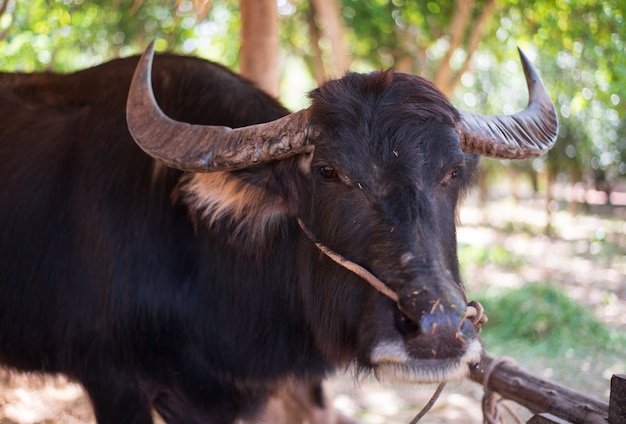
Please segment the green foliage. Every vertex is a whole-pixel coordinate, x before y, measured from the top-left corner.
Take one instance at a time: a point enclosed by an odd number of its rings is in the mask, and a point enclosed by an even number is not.
[[[567,297],[557,286],[547,283],[533,283],[516,289],[488,288],[471,297],[479,300],[484,307],[489,320],[483,327],[481,338],[486,350],[496,356],[511,356],[524,368],[572,388],[597,397],[604,397],[607,391],[608,381],[612,374],[624,371],[623,354],[626,349],[626,333],[606,326],[598,321],[587,308]]]
[[[459,243],[457,248],[459,260],[465,275],[469,265],[481,267],[489,264],[507,269],[514,270],[525,264],[523,258],[512,253],[503,247],[498,245],[490,246],[483,246]]]
[[[409,0],[395,0],[391,1],[381,0],[362,1],[358,0],[341,0],[344,23],[349,30],[348,36],[353,56],[360,61],[368,63],[371,68],[382,68],[397,67],[402,60],[407,59],[417,66],[410,67],[415,72],[432,80],[438,62],[432,59],[438,56],[435,50],[442,50],[440,44],[445,43],[456,1],[447,0],[416,2]],[[480,11],[484,1],[477,1],[476,13]]]
[[[456,106],[485,113],[509,113],[525,105],[525,89],[515,46],[522,46],[539,69],[557,106],[562,126],[559,142],[546,159],[525,162],[521,167],[526,173],[545,168],[554,175],[561,174],[572,180],[586,180],[608,188],[626,175],[626,98],[626,57],[624,45],[624,3],[620,0],[540,0],[529,2],[518,0],[497,0],[496,12],[484,26],[482,41],[453,98]],[[237,67],[240,19],[235,1],[214,0],[208,17],[200,22],[192,0],[10,0],[8,9],[0,18],[0,70],[28,72],[38,70],[69,71],[94,65],[111,58],[139,53],[151,39],[160,39],[157,48],[210,58],[233,68]],[[403,61],[410,61],[415,72],[432,79],[449,44],[452,19],[458,0],[413,1],[409,0],[339,0],[346,31],[346,39],[356,70],[397,66]],[[282,46],[285,54],[303,58],[310,65],[315,54],[310,44],[309,24],[310,6],[307,0],[279,0]],[[456,70],[466,53],[461,46],[452,57],[449,66]],[[485,7],[487,0],[476,0],[471,22]]]
[[[217,55],[222,63],[233,67],[237,62],[239,17],[235,6],[227,2],[217,2],[206,22],[199,23],[191,1],[131,0],[99,1],[69,0],[17,0],[0,19],[0,70],[29,72],[41,70],[49,70],[65,72],[92,66],[111,58],[128,56],[142,51],[150,40],[158,39],[157,49],[191,53],[196,52],[200,47],[204,56]]]
[[[483,339],[489,350],[495,349],[500,351],[509,352],[515,351],[525,345],[528,350],[539,351],[545,356],[556,357],[564,354],[571,349],[577,350],[582,354],[602,351],[610,353],[617,353],[626,349],[626,335],[610,329],[598,321],[588,309],[566,296],[562,291],[552,284],[532,283],[517,289],[502,289],[490,288],[477,295],[489,318],[489,322],[484,327]]]
[[[454,96],[454,103],[466,109],[473,109],[482,113],[509,113],[524,106],[525,88],[516,49],[520,45],[538,67],[557,106],[562,127],[559,142],[546,158],[523,162],[514,166],[529,174],[537,170],[546,170],[554,176],[562,175],[572,181],[585,180],[607,188],[626,176],[626,144],[622,142],[626,133],[626,85],[619,82],[626,80],[626,56],[624,46],[624,3],[617,0],[542,0],[531,2],[516,0],[500,0],[495,14],[485,27],[481,44],[472,61],[473,66],[463,79]],[[360,61],[366,61],[373,67],[391,67],[407,56],[417,64],[419,74],[432,79],[440,58],[448,45],[451,18],[457,2],[450,0],[415,2],[406,0],[378,1],[342,0],[343,13],[353,54]],[[462,47],[453,57],[450,66],[458,67],[454,57],[465,57]],[[479,14],[485,4],[479,0],[473,14]]]
[[[543,75],[559,111],[562,128],[559,141],[548,157],[548,171],[555,175],[562,173],[575,180],[586,177],[595,182],[613,181],[626,175],[625,147],[619,134],[622,123],[626,118],[626,85],[618,83],[626,78],[626,56],[624,52],[624,3],[617,0],[588,0],[566,1],[541,0],[530,3],[516,0],[508,0],[504,9],[493,37],[485,37],[485,44],[493,46],[491,50],[496,51],[496,44],[505,51],[512,51],[515,45],[530,46],[537,54],[536,62]]]

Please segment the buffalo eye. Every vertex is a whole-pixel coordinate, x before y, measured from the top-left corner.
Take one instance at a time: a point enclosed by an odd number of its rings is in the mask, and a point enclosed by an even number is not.
[[[323,178],[328,180],[335,179],[338,177],[337,171],[332,167],[330,166],[321,166],[319,169],[320,174]]]
[[[442,185],[446,186],[452,183],[452,182],[460,177],[462,172],[462,166],[457,166],[450,170],[447,174],[442,181]]]

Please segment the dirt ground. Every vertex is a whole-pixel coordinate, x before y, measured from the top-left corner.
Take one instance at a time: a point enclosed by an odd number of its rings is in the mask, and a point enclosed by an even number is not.
[[[513,272],[490,265],[466,269],[466,278],[469,291],[476,291],[486,284],[516,288],[529,281],[555,281],[561,283],[571,297],[588,306],[601,321],[626,331],[626,268],[626,220],[573,215],[560,211],[552,216],[556,237],[530,235],[528,231],[503,231],[511,221],[522,227],[543,228],[547,215],[534,205],[527,206],[512,202],[502,202],[478,209],[471,201],[461,211],[461,226],[458,233],[460,243],[492,245],[498,243],[514,254],[525,257],[526,264]],[[90,407],[80,387],[62,377],[45,377],[12,373],[0,370],[0,424],[85,424],[94,422]],[[423,387],[387,385],[370,378],[356,381],[348,371],[328,381],[327,389],[331,394],[335,408],[365,424],[392,423],[408,423],[430,397],[436,386]],[[482,423],[480,404],[482,390],[476,383],[468,382],[448,385],[440,399],[422,423]],[[511,405],[521,416],[528,416],[522,408]],[[626,363],[612,372],[626,372]],[[609,254],[601,254],[600,249],[613,248]],[[607,397],[608,389],[598,397]]]
[[[45,377],[4,372],[0,372],[0,424],[91,424],[95,422],[89,403],[80,386],[62,377]],[[395,424],[408,423],[428,401],[436,389],[435,385],[417,387],[411,386],[385,385],[372,378],[355,381],[350,373],[340,375],[326,382],[326,389],[331,396],[334,407],[343,414],[365,424]],[[482,413],[480,407],[482,392],[481,386],[471,382],[449,384],[433,408],[421,423],[444,424],[458,423],[477,424],[482,423]],[[521,407],[518,412],[523,416],[529,415]]]

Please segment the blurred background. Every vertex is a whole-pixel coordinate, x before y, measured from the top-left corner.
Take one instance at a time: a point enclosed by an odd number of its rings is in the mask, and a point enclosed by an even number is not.
[[[545,157],[519,163],[482,159],[480,180],[460,210],[459,255],[470,298],[481,301],[490,319],[483,329],[483,341],[491,354],[512,356],[522,367],[606,401],[611,374],[626,372],[626,55],[625,6],[622,0],[436,0],[93,0],[0,0],[0,72],[69,72],[141,52],[150,40],[157,39],[157,50],[209,58],[243,74],[295,110],[308,106],[307,92],[329,78],[341,76],[347,69],[362,72],[385,68],[416,74],[431,80],[461,109],[488,114],[508,114],[526,106],[526,86],[516,50],[519,46],[537,67],[556,105],[561,125],[557,146]],[[0,423],[63,422],[88,422],[92,419],[79,388],[63,380],[27,377],[0,372]],[[328,383],[338,409],[367,423],[407,422],[427,399],[433,388],[383,385],[366,379],[355,384],[349,371]],[[468,382],[448,389],[425,422],[480,422],[480,387]]]

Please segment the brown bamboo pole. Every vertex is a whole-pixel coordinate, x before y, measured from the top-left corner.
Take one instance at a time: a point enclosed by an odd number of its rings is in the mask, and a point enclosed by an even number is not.
[[[608,403],[597,400],[571,389],[528,372],[513,363],[496,358],[484,353],[478,366],[474,367],[470,370],[470,378],[490,390],[525,407],[535,414],[547,413],[572,423],[594,424],[599,423],[606,424],[608,420]],[[491,364],[496,365],[490,372],[489,381],[483,382]]]

